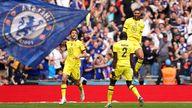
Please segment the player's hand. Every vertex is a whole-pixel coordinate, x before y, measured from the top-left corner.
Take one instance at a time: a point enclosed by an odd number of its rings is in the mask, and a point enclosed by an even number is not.
[[[122,16],[121,21],[125,21],[125,19],[127,18],[123,17]]]
[[[81,59],[79,58],[81,57],[78,56],[74,57],[74,59]]]

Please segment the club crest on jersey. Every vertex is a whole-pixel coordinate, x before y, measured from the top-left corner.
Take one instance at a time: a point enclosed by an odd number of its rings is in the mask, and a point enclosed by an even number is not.
[[[3,23],[2,31],[4,39],[8,42],[14,42],[23,47],[29,47],[29,48],[37,46],[43,44],[47,37],[48,38],[50,36],[54,28],[55,23],[55,19],[52,13],[44,8],[36,6],[29,4],[19,4],[14,7],[15,8],[10,9],[10,10],[6,16]]]

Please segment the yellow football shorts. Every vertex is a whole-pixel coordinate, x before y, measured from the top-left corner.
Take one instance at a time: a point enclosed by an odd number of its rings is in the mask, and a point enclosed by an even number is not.
[[[131,53],[134,53],[137,49],[141,48],[142,50],[141,44],[139,42],[133,41],[128,41],[131,46],[132,44],[133,48],[133,52]]]
[[[69,66],[65,65],[64,67],[63,74],[65,74],[72,77],[74,80],[79,80],[80,78],[80,67],[78,66]]]
[[[131,81],[133,76],[133,72],[132,68],[128,67],[125,67],[117,66],[115,70],[115,80],[119,80],[121,76],[122,75],[125,80],[127,80]]]

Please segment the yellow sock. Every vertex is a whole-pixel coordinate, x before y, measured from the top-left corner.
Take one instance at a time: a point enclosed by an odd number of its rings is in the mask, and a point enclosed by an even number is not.
[[[61,90],[62,98],[65,98],[66,97],[66,93],[67,85],[65,84],[61,84]]]
[[[137,73],[142,65],[143,61],[144,60],[139,59],[138,59],[136,64],[135,66],[135,70]]]
[[[78,86],[81,94],[85,92],[84,91],[82,83]]]
[[[112,99],[112,97],[114,90],[114,86],[109,86],[108,89],[108,103],[111,103]]]
[[[137,88],[132,85],[130,85],[129,88],[134,94],[138,99],[140,96],[139,92],[138,92]]]

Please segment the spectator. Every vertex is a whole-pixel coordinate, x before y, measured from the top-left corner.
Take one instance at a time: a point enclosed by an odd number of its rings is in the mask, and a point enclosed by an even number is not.
[[[71,0],[71,6],[69,7],[77,9],[85,10],[84,0]]]
[[[178,29],[173,29],[173,39],[172,40],[172,44],[176,44],[179,45],[179,42],[181,35],[178,31]],[[178,32],[176,33],[174,33],[174,32]]]
[[[122,19],[120,20],[124,21],[128,18],[132,17],[133,15],[133,11],[132,13],[131,6],[132,2],[129,0],[122,0],[122,4],[121,5],[120,10],[122,17]]]
[[[185,52],[186,52],[187,44],[185,41],[185,39],[182,35],[179,40],[179,53],[181,54]]]
[[[186,54],[187,52],[189,56],[192,52],[192,45],[190,44],[188,44],[186,50]]]
[[[48,3],[52,4],[56,4],[55,0],[47,0]]]
[[[114,5],[110,5],[108,12],[107,18],[108,22],[109,25],[113,20],[114,22],[114,17],[116,16],[114,16],[116,11],[117,11]]]
[[[187,22],[188,22],[187,25],[187,32],[188,36],[190,34],[192,34],[192,11],[189,15],[188,13]]]
[[[149,39],[145,39],[144,43],[142,49],[143,47],[144,55],[144,60],[143,65],[140,72],[140,79],[141,77],[143,81],[145,77],[147,75],[154,75],[154,76],[158,75],[158,65],[156,61],[156,54],[157,48],[156,48],[151,44],[153,44]]]
[[[176,12],[171,12],[170,16],[169,20],[170,18],[169,23],[170,25],[171,23],[171,26],[177,25],[176,24],[177,15]]]
[[[53,60],[54,62],[54,67],[56,70],[56,75],[62,72],[62,68],[61,63],[63,62],[63,58],[61,53],[60,50],[60,46],[59,46],[53,50],[49,55],[49,60]]]
[[[59,6],[68,7],[69,9],[70,5],[70,1],[72,0],[55,0],[56,4]]]
[[[157,62],[157,53],[158,47],[156,47],[154,46],[154,42],[151,41],[150,44],[150,48],[152,52],[151,59],[149,60],[152,65],[151,68],[151,75],[153,76],[157,76],[159,73],[159,69],[158,71],[159,65]]]
[[[180,66],[180,75],[182,78],[182,82],[183,84],[188,83],[189,83],[191,75],[191,71],[190,73],[191,70],[190,70],[192,66],[192,62],[189,60],[189,56],[188,53],[184,52],[186,53],[182,53],[182,55],[180,59],[179,58]]]
[[[24,65],[22,65],[19,61],[15,60],[10,64],[11,72],[12,72],[11,75],[11,79],[10,79],[12,84],[15,85],[19,85],[27,83],[26,82],[27,77],[28,79],[28,73],[27,73],[22,69],[24,69]]]
[[[179,74],[174,66],[173,68],[172,65],[172,64],[170,59],[166,59],[165,64],[166,65],[162,68],[160,74],[159,72],[159,76],[156,82],[157,85],[159,85],[161,81],[161,77],[162,78],[164,86],[165,85],[171,85],[180,84]]]
[[[92,62],[93,61],[89,55],[87,58],[86,56],[85,60],[84,58],[82,64],[83,68],[83,72],[82,77],[83,77],[87,80],[94,79],[94,68]]]
[[[93,62],[93,63],[95,70],[95,79],[97,80],[104,79],[104,76],[103,67],[105,67],[104,64],[105,64],[104,57],[100,54],[96,55],[96,56]]]
[[[149,60],[150,59],[152,59],[151,55],[152,57],[152,52],[150,46],[150,40],[149,39],[145,39],[144,42],[143,46],[142,47],[144,54],[144,58],[143,65],[140,72],[140,79],[141,77],[143,81],[145,76],[146,75],[150,75],[151,73],[151,64]]]
[[[44,68],[42,63],[37,66],[38,67],[33,68],[28,66],[24,66],[24,72],[28,74],[28,75],[27,79],[30,80],[39,80],[40,78],[40,73],[42,69],[43,71],[43,67]],[[21,71],[20,70],[20,72],[21,72]]]
[[[192,51],[189,55],[189,60],[191,64],[190,71],[190,80],[192,84]]]
[[[116,10],[114,17],[114,23],[119,27],[121,27],[122,23],[122,17],[120,9],[122,8],[120,8],[121,6],[121,1],[123,0],[116,0],[115,6]]]
[[[49,73],[48,66],[49,68],[48,61],[48,57],[46,57],[42,62],[43,68],[44,69],[40,70],[40,80],[47,80],[48,78],[48,73],[49,75],[48,71]]]
[[[7,73],[3,71],[3,73],[1,70],[0,75],[0,86],[4,85],[8,85],[9,83],[7,75]]]
[[[171,61],[172,61],[174,66],[178,65],[177,64],[178,59],[180,58],[179,51],[179,45],[175,43],[173,43],[171,48],[170,46],[169,57]]]
[[[3,75],[1,76],[0,77],[2,77],[2,81],[4,78],[4,76],[7,76],[7,67],[6,69],[7,59],[6,61],[7,57],[7,53],[0,49],[0,75]]]
[[[48,78],[51,79],[55,79],[56,77],[56,71],[54,67],[54,61],[52,60],[49,61],[48,72]]]
[[[105,59],[105,66],[106,66],[103,71],[104,71],[104,78],[107,80],[111,79],[110,78],[110,74],[112,71],[112,60],[113,62],[112,54],[111,53],[107,53],[104,59]]]
[[[165,34],[163,34],[163,38],[160,39],[159,49],[158,52],[157,61],[159,64],[159,66],[162,66],[162,64],[165,60],[169,58],[169,48],[171,45],[171,44],[167,39],[167,35]],[[161,69],[161,67],[158,68]]]
[[[191,35],[188,37],[187,42],[188,44],[192,45],[192,32]]]
[[[158,47],[159,49],[160,39],[161,37],[162,39],[163,35],[158,27],[155,27],[152,31],[149,37],[151,38],[154,43],[155,47]]]
[[[170,41],[171,42],[173,38],[173,35],[171,31],[171,27],[170,24],[167,23],[165,26],[165,31],[163,32],[167,35],[168,41]]]
[[[144,25],[145,23],[144,29],[142,35],[144,37],[149,37],[150,33],[151,33],[151,29],[152,19],[151,20],[152,15],[151,12],[147,11],[145,14],[144,19]]]

